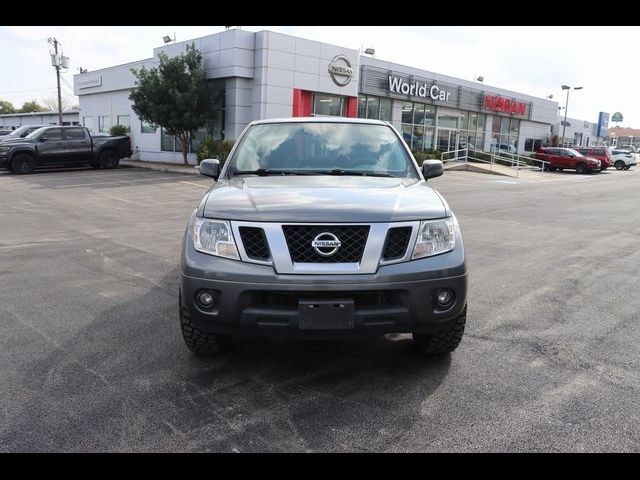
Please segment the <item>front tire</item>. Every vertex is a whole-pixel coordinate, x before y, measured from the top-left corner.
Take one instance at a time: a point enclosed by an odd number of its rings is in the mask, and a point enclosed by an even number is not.
[[[213,334],[199,329],[193,326],[190,317],[183,313],[181,294],[179,300],[180,322],[183,338],[188,349],[198,355],[208,355],[217,354],[229,350],[232,346],[232,335],[227,335]]]
[[[423,334],[419,334],[413,333],[414,342],[417,348],[422,354],[440,356],[453,352],[461,342],[465,328],[466,322],[467,306],[465,305],[463,312],[456,318],[454,323],[449,329],[438,332]]]
[[[587,173],[587,169],[586,164],[582,163],[580,163],[576,165],[576,173],[580,174],[584,174]]]
[[[31,156],[27,154],[18,154],[12,159],[11,164],[11,168],[14,173],[19,174],[28,174],[32,173],[35,167],[35,159]]]
[[[614,168],[615,166],[616,170],[621,170],[625,168],[625,163],[623,162],[625,161],[619,160],[614,163]]]

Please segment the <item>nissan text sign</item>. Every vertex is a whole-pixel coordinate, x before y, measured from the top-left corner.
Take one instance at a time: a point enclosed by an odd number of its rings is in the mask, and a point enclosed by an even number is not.
[[[518,101],[514,99],[505,98],[497,95],[484,95],[484,109],[493,111],[525,116],[527,113],[526,109],[527,105],[525,102]]]

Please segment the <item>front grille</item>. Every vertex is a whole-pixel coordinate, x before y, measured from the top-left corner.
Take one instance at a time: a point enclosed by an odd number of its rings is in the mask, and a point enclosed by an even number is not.
[[[383,251],[382,259],[386,261],[404,257],[412,231],[412,227],[397,227],[389,229]]]
[[[254,227],[239,227],[239,229],[245,251],[248,257],[255,260],[268,261],[269,259],[269,249],[266,237],[263,229]]]
[[[291,258],[294,263],[357,263],[361,261],[370,228],[369,226],[326,226],[304,225],[282,225]],[[330,233],[336,236],[342,244],[332,256],[321,256],[312,246],[312,241],[321,233]]]

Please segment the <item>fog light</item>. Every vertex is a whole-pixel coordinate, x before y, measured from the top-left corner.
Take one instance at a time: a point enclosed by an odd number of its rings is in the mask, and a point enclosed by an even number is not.
[[[196,302],[200,308],[207,310],[211,309],[217,302],[217,296],[215,292],[208,290],[197,290],[195,297]]]
[[[447,309],[452,306],[455,300],[455,294],[453,290],[449,288],[445,288],[434,291],[434,295],[435,305],[438,310],[442,310]]]

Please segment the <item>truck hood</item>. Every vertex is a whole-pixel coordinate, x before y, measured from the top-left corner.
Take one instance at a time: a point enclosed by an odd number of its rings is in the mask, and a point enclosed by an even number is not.
[[[14,146],[12,145],[28,144],[28,142],[25,142],[24,138],[13,138],[9,139],[1,137],[0,138],[0,145],[7,146],[9,145]]]
[[[249,221],[283,222],[385,222],[440,218],[447,215],[447,207],[441,197],[422,180],[398,178],[339,176],[270,176],[266,177],[234,177],[230,180],[220,180],[210,191],[204,205],[204,217]]]

